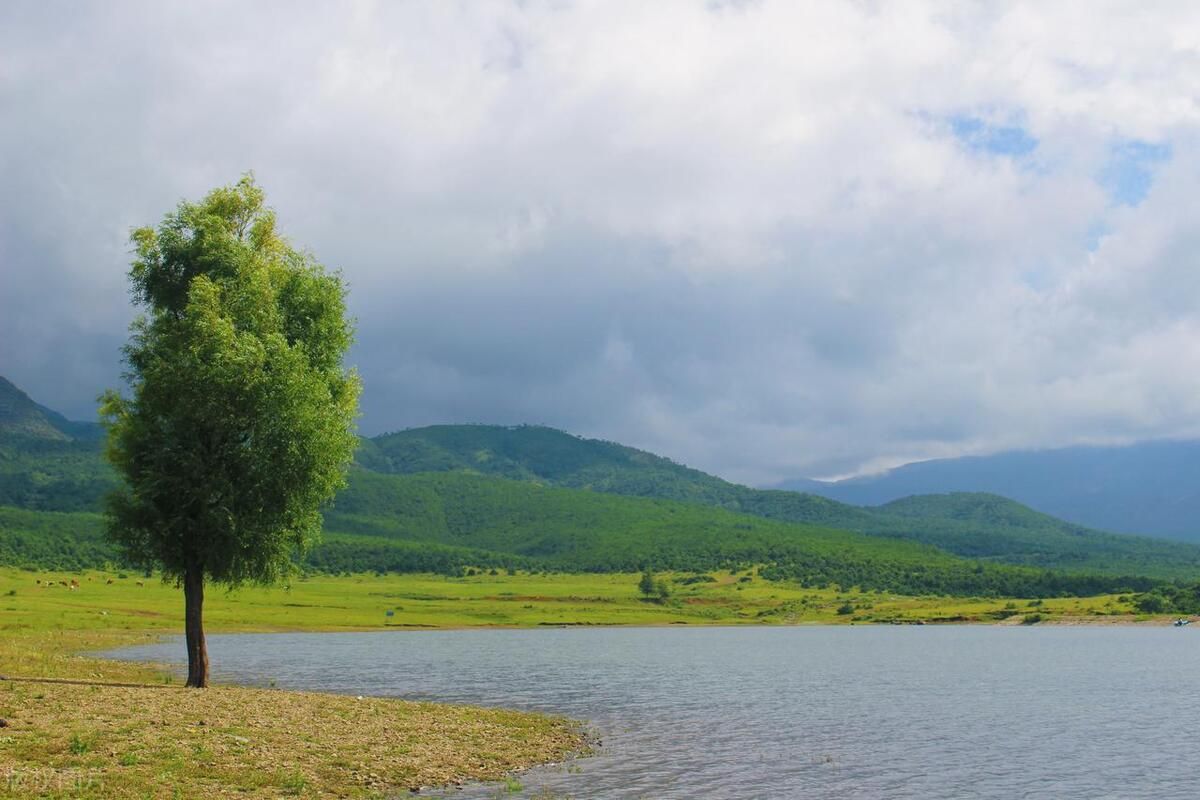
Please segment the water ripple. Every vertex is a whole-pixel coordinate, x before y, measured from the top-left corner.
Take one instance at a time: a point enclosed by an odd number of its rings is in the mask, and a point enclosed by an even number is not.
[[[819,798],[823,800],[1000,800],[1190,799],[1200,795],[1193,771],[1194,725],[1200,706],[1194,684],[1200,662],[1200,639],[1192,632],[1161,628],[807,627],[787,628],[493,630],[215,636],[209,642],[218,679],[329,691],[473,703],[545,711],[587,720],[603,737],[597,756],[523,775],[526,795],[595,798]],[[165,661],[182,653],[178,643],[122,651],[120,656]],[[496,797],[496,787],[470,787],[452,794],[463,799]]]

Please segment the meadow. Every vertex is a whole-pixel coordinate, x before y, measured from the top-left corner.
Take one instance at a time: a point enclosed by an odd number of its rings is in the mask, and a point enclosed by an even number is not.
[[[1108,595],[1044,599],[911,596],[853,590],[805,588],[796,583],[765,580],[752,570],[695,574],[659,574],[671,590],[666,602],[647,601],[638,591],[638,574],[487,574],[453,577],[429,574],[310,575],[273,587],[243,587],[232,591],[210,588],[204,612],[209,632],[372,630],[493,626],[713,624],[838,624],[908,622],[992,622],[1037,613],[1047,621],[1095,617],[1130,618],[1133,611],[1129,596]],[[27,632],[79,631],[178,634],[182,629],[183,602],[179,589],[154,577],[98,571],[36,572],[0,568],[0,631],[5,639]],[[11,669],[0,660],[0,671]]]

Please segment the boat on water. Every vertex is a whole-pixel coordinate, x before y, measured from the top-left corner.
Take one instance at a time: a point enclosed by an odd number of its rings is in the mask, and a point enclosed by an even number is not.
[[[1181,627],[1185,626],[1190,625],[1192,621],[1190,619],[1180,618],[1174,621],[1173,625],[1176,627]]]

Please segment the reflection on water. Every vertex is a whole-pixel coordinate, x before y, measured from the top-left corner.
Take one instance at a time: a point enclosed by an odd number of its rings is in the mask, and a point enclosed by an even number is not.
[[[1196,772],[1196,724],[1200,717],[1200,638],[1195,630],[1166,628],[856,627],[640,628],[497,630],[211,636],[209,641],[216,679],[299,688],[533,709],[584,719],[604,741],[597,756],[522,775],[523,796],[598,798],[1006,798],[1200,798]],[[184,653],[179,643],[120,650],[120,657],[175,661]],[[471,787],[451,794],[461,798],[494,798],[496,787]]]

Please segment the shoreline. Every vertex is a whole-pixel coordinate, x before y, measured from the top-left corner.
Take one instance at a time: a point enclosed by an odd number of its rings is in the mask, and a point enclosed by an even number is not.
[[[0,591],[6,614],[0,621],[0,675],[86,682],[77,685],[0,680],[0,717],[14,723],[0,731],[0,785],[19,795],[70,791],[82,797],[167,796],[164,780],[186,788],[185,796],[203,796],[233,786],[253,796],[310,793],[368,797],[416,788],[502,780],[533,765],[558,763],[591,747],[582,723],[550,716],[485,708],[239,685],[217,685],[201,692],[182,689],[172,665],[122,660],[120,649],[182,637],[182,599],[173,585],[118,572],[35,572],[0,568]],[[650,603],[637,594],[635,574],[481,576],[390,575],[302,576],[281,587],[214,594],[206,610],[208,634],[545,630],[549,628],[694,628],[914,625],[1017,625],[1034,618],[1037,626],[1170,626],[1173,615],[1137,615],[1126,596],[1051,599],[915,597],[774,583],[753,576],[713,573],[711,581],[675,585],[668,603]]]
[[[246,636],[270,634],[301,634],[370,633],[403,634],[474,631],[516,631],[614,629],[670,629],[811,628],[959,626],[964,627],[1173,627],[1176,619],[1182,618],[1190,620],[1189,624],[1200,623],[1200,615],[1156,615],[1146,618],[1137,615],[1107,616],[1049,616],[1036,623],[1025,623],[1018,617],[1006,619],[949,619],[927,618],[916,620],[831,622],[820,620],[804,620],[792,622],[687,622],[677,621],[626,623],[610,622],[554,623],[530,625],[502,624],[467,624],[436,626],[405,626],[287,627],[239,628],[235,630],[207,630],[205,636]],[[152,631],[157,638],[183,638],[183,633]],[[81,653],[114,661],[123,660],[100,655],[108,651],[100,650]]]
[[[532,767],[551,765],[588,754],[593,744],[582,723],[557,716],[495,708],[221,683],[200,691],[183,687],[171,674],[172,665],[95,656],[97,643],[107,651],[161,641],[165,631],[119,631],[96,637],[85,632],[59,630],[0,636],[0,720],[0,795],[66,794],[83,797],[188,797],[235,792],[241,796],[306,796],[373,797],[505,780]],[[15,641],[31,636],[38,640],[44,675],[13,675],[5,657]],[[112,674],[142,682],[105,680]]]

